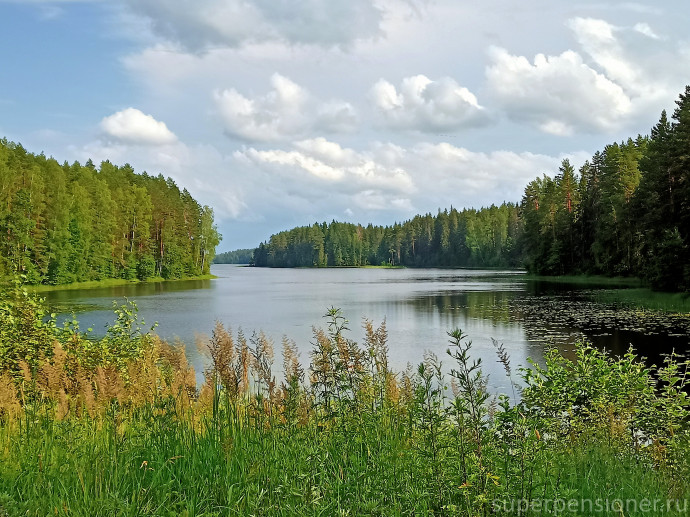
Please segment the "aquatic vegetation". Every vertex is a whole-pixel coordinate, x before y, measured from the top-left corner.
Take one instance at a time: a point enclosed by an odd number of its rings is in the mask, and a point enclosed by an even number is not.
[[[681,504],[665,515],[683,515],[682,501],[690,497],[690,401],[688,397],[688,362],[671,356],[661,368],[646,367],[632,351],[618,359],[580,342],[574,362],[551,350],[542,365],[514,369],[505,348],[496,342],[497,355],[513,385],[520,379],[520,391],[494,396],[488,392],[481,361],[473,356],[471,340],[458,329],[449,332],[448,354],[442,359],[427,353],[418,367],[395,373],[390,369],[387,325],[364,320],[364,341],[360,344],[348,338],[350,324],[338,308],[327,309],[324,328],[314,327],[309,364],[301,364],[296,344],[285,337],[282,342],[282,372],[276,372],[275,344],[262,333],[233,332],[218,322],[209,338],[198,343],[210,358],[200,387],[183,349],[163,342],[137,320],[135,305],[116,306],[116,318],[104,339],[91,339],[74,324],[61,328],[45,322],[40,300],[21,293],[2,300],[3,315],[22,315],[22,328],[3,322],[3,353],[7,354],[9,342],[26,343],[0,367],[0,515],[555,515],[555,504],[620,501],[626,516],[646,513],[629,503],[660,500]],[[550,502],[551,512],[534,509]]]

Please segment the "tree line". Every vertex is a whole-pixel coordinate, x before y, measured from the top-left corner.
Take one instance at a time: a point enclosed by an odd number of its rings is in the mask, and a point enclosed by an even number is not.
[[[248,249],[240,249],[219,253],[214,257],[213,263],[218,264],[250,264],[254,253],[254,248],[250,248]]]
[[[335,221],[296,228],[275,234],[254,251],[254,266],[303,267],[385,265],[420,267],[524,267],[533,273],[545,275],[588,274],[640,277],[659,290],[690,290],[690,89],[689,85],[680,96],[670,120],[665,110],[649,135],[607,145],[576,171],[568,159],[563,160],[557,173],[539,176],[527,185],[520,203],[507,203],[482,209],[440,210],[437,215],[419,215],[408,221],[390,226],[359,225]]]
[[[435,217],[431,214],[419,215],[410,220],[390,226],[362,225],[334,221],[291,229],[271,236],[268,242],[262,243],[254,252],[254,265],[273,267],[312,267],[380,265],[419,267],[514,267],[519,265],[519,208],[517,204],[504,204],[481,209],[447,210],[439,211]]]
[[[521,202],[522,250],[524,263],[530,271],[550,275],[587,273],[614,276],[635,276],[646,280],[652,287],[662,290],[690,290],[690,86],[680,95],[670,121],[665,110],[649,135],[606,146],[603,151],[598,152],[576,172],[567,159],[563,161],[558,173],[553,177],[545,175],[528,183]]]
[[[19,144],[0,139],[0,278],[21,274],[29,284],[57,284],[114,278],[145,280],[154,277],[169,279],[207,274],[215,253],[215,248],[221,238],[214,223],[213,210],[198,203],[186,189],[181,190],[171,178],[135,173],[131,165],[117,166],[105,160],[98,168],[89,159],[83,166],[79,162],[59,164],[55,159],[30,153]]]

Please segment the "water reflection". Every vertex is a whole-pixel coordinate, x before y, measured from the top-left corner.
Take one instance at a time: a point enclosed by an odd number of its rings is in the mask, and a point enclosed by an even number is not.
[[[140,283],[88,289],[75,289],[49,292],[45,295],[47,300],[54,305],[66,304],[70,310],[78,309],[84,300],[115,300],[127,298],[132,299],[166,293],[211,288],[211,280],[178,280],[180,281]]]
[[[410,299],[409,303],[419,312],[435,311],[442,314],[452,314],[456,312],[461,312],[468,318],[491,321],[493,323],[512,323],[510,300],[514,297],[514,293],[500,290],[494,291],[484,290],[480,291],[472,290],[458,292],[452,291],[435,294],[429,294]],[[501,285],[496,287],[500,289]]]
[[[241,327],[246,334],[261,329],[278,344],[284,334],[297,341],[304,364],[309,361],[313,326],[325,326],[323,315],[329,306],[339,307],[350,321],[351,337],[359,341],[364,337],[360,324],[365,316],[377,325],[385,318],[387,322],[392,366],[398,370],[421,361],[425,350],[431,350],[443,359],[448,345],[447,331],[460,327],[472,340],[474,353],[482,358],[493,387],[509,389],[502,367],[497,361],[491,338],[503,343],[515,367],[526,364],[529,357],[541,364],[545,346],[554,345],[571,357],[575,341],[585,336],[600,346],[622,354],[631,343],[647,356],[672,347],[688,347],[689,324],[678,331],[674,339],[662,335],[648,336],[653,323],[657,330],[668,330],[663,321],[640,323],[633,314],[623,317],[613,309],[595,305],[587,290],[574,286],[536,284],[525,280],[520,272],[390,269],[261,269],[217,264],[212,270],[219,279],[135,285],[102,289],[54,292],[47,295],[49,303],[59,306],[63,315],[83,308],[78,317],[83,328],[92,327],[96,334],[103,333],[107,323],[113,320],[111,309],[113,299],[123,302],[125,297],[137,302],[141,317],[147,322],[159,322],[157,333],[171,341],[178,338],[185,342],[192,363],[199,372],[206,363],[194,344],[197,334],[210,332],[217,319],[236,330]]]

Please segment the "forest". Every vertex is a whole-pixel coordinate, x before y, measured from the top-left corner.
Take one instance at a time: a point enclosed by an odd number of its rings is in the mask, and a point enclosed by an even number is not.
[[[54,285],[115,278],[134,280],[145,280],[157,277],[171,279],[208,274],[220,236],[216,227],[212,208],[200,205],[186,189],[181,190],[172,179],[135,173],[131,165],[117,166],[105,160],[98,168],[89,160],[82,166],[79,162],[59,164],[55,159],[30,153],[20,145],[1,139],[0,145],[0,279],[21,274],[29,284]]]
[[[606,146],[603,151],[597,153],[576,172],[566,159],[554,177],[545,175],[530,182],[526,188],[521,205],[522,250],[524,261],[530,271],[548,275],[588,273],[640,277],[659,290],[690,290],[690,85],[676,102],[676,106],[670,121],[665,110],[649,135]]]
[[[437,215],[419,215],[401,224],[397,223],[392,226],[364,226],[350,223],[332,222],[297,228],[272,235],[268,242],[260,244],[254,253],[254,265],[276,267],[392,265],[397,266],[422,267],[446,266],[451,267],[515,267],[520,265],[518,241],[520,229],[519,206],[512,203],[504,203],[499,206],[493,206],[479,210],[472,209],[439,211]]]
[[[214,258],[213,263],[220,264],[249,264],[252,260],[254,249],[250,248],[248,249],[240,249],[219,253]]]
[[[565,159],[556,173],[540,175],[526,186],[521,202],[479,209],[443,210],[386,227],[335,222],[301,227],[275,234],[254,251],[254,265],[273,267],[306,267],[384,265],[419,267],[525,267],[529,272],[542,275],[572,275],[587,274],[641,278],[656,290],[687,291],[690,287],[690,92],[689,85],[680,96],[670,120],[665,110],[650,134],[607,145],[577,170]]]

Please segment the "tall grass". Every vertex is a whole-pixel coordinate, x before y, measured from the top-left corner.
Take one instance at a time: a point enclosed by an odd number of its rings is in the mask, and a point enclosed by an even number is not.
[[[300,364],[296,344],[286,338],[281,342],[282,360],[276,360],[273,343],[261,332],[246,336],[217,324],[209,339],[198,342],[210,359],[200,388],[181,348],[168,345],[138,325],[133,306],[118,307],[117,318],[104,340],[90,341],[73,326],[61,330],[44,321],[39,302],[20,293],[4,298],[2,308],[15,322],[0,321],[0,339],[8,339],[35,320],[35,332],[15,335],[15,350],[26,351],[3,360],[0,376],[0,515],[185,515],[189,516],[230,515],[657,515],[644,510],[643,501],[672,501],[670,515],[685,515],[681,501],[690,497],[688,365],[671,358],[659,371],[646,368],[632,353],[616,360],[581,343],[575,363],[550,350],[543,365],[520,370],[522,392],[493,398],[467,337],[458,330],[449,333],[448,368],[430,353],[417,368],[395,373],[389,369],[386,325],[364,321],[365,340],[361,345],[347,338],[349,323],[337,308],[327,310],[325,328],[315,328],[309,365]],[[559,511],[559,503],[593,504],[593,510]],[[514,375],[506,351],[497,343],[499,361]],[[597,503],[610,505],[608,513],[594,511]]]

